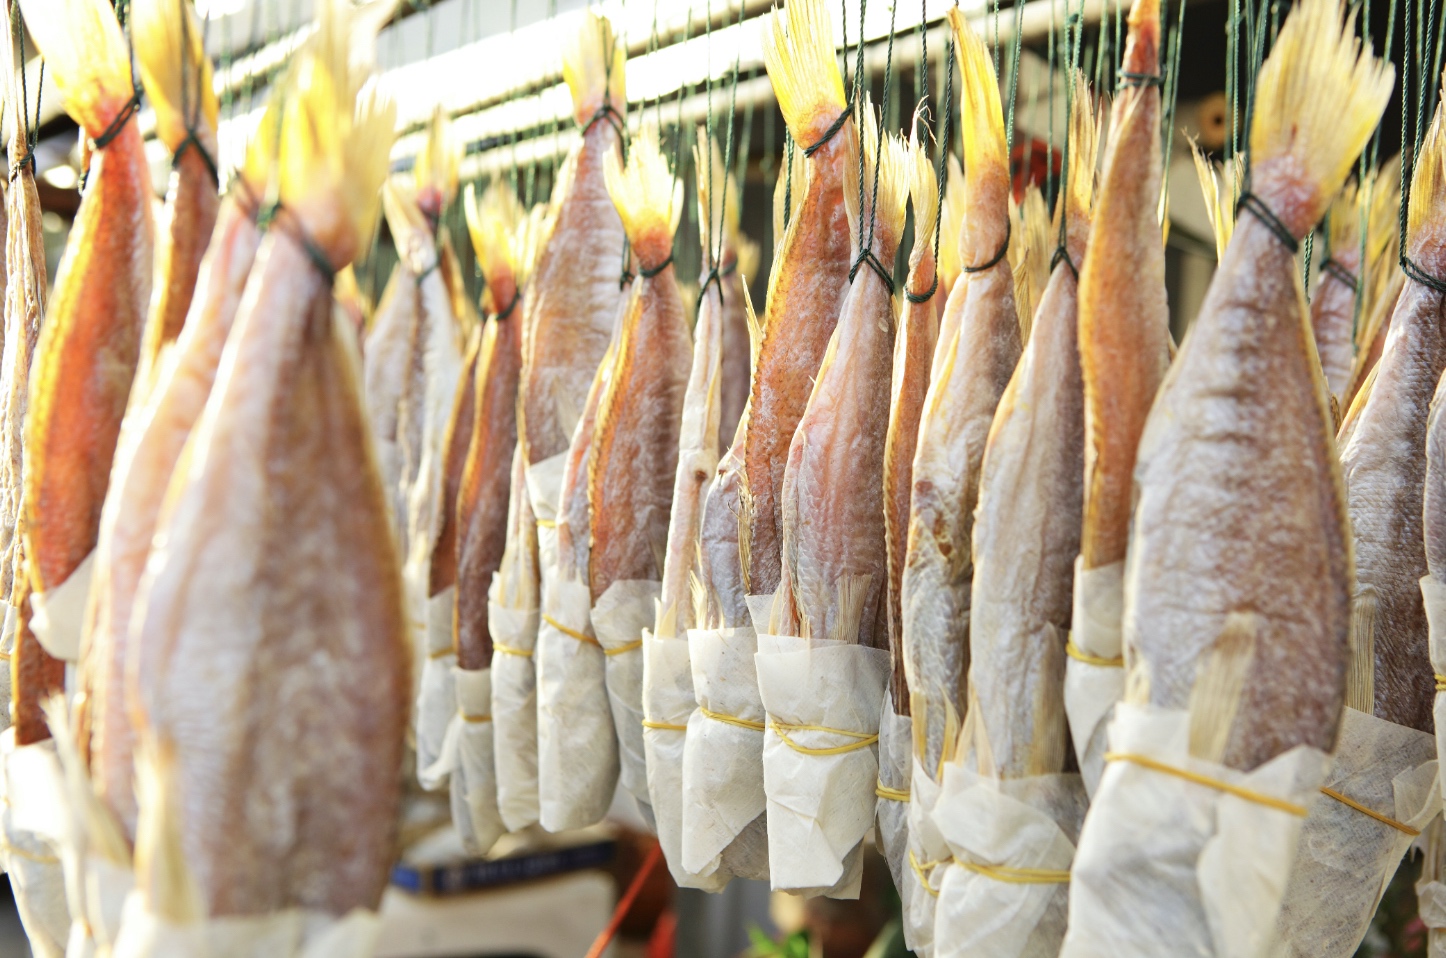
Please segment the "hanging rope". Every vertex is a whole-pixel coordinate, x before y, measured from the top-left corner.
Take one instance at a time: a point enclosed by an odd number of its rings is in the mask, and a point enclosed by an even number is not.
[[[1013,6],[1015,14],[1010,73],[1008,83],[1008,105],[1006,121],[1006,134],[1007,154],[1012,165],[1013,157],[1016,105],[1022,46],[1024,0],[1014,0]]]
[[[954,56],[954,44],[952,31],[947,31],[945,59],[947,74],[946,91],[939,133],[935,138],[937,155],[936,166],[936,197],[935,226],[932,249],[935,267],[933,282],[927,291],[917,294],[905,287],[905,294],[908,301],[918,304],[928,302],[937,292],[939,281],[938,263],[942,228],[942,212],[947,176],[947,161],[950,149],[952,106],[952,67]],[[927,12],[927,0],[921,0],[921,19],[919,29],[921,46],[920,79],[919,86],[921,90],[928,91]]]
[[[872,250],[872,242],[876,232],[878,188],[883,153],[884,127],[882,121],[877,128],[876,154],[870,207],[868,236],[866,241],[863,235],[863,206],[864,150],[862,142],[858,151],[858,234],[860,242],[858,255],[849,272],[849,281],[853,281],[860,267],[866,263],[879,277],[892,297],[895,292],[895,283],[891,271],[882,264]],[[896,6],[891,4],[891,15],[888,39],[884,80],[884,98],[887,102],[891,81]],[[860,0],[860,34],[858,80],[862,80],[863,66],[863,18],[867,0]],[[861,86],[859,82],[860,90],[855,92],[862,111]]]
[[[736,48],[736,55],[732,73],[726,139],[722,160],[724,172],[719,207],[720,212],[716,240],[716,251],[710,249],[709,271],[700,287],[698,306],[699,310],[710,284],[718,283],[720,303],[724,300],[721,278],[728,270],[723,263],[727,212],[727,199],[728,181],[733,159],[734,119],[736,108],[736,98],[741,60],[741,43]],[[712,144],[714,135],[710,95],[708,111],[707,150],[708,160],[707,181],[710,191],[708,215],[710,232],[713,228],[712,213]],[[740,31],[745,13],[744,0],[739,0],[737,26]],[[715,238],[710,234],[710,244]]]
[[[1059,205],[1059,230],[1056,249],[1051,259],[1050,269],[1051,273],[1061,261],[1065,263],[1077,281],[1078,271],[1069,254],[1067,247],[1068,198],[1070,175],[1071,142],[1070,131],[1072,127],[1078,66],[1083,29],[1083,0],[1080,0],[1080,11],[1069,14],[1065,26],[1065,41],[1069,59],[1066,112],[1066,128],[1064,148],[1062,153],[1060,190],[1056,201]],[[1075,38],[1071,42],[1071,31]]]
[[[1405,149],[1407,124],[1406,111],[1407,98],[1405,83],[1411,72],[1409,66],[1403,71],[1402,118],[1401,124],[1402,140],[1401,186],[1398,221],[1400,239],[1399,264],[1407,278],[1438,293],[1446,294],[1446,281],[1428,273],[1410,258],[1408,250],[1408,214],[1412,175],[1419,155],[1423,134],[1423,122],[1427,99],[1428,82],[1424,69],[1424,54],[1418,35],[1416,51],[1417,60],[1416,69],[1417,76],[1415,134],[1410,150]],[[1408,3],[1403,22],[1403,54],[1410,56],[1412,29],[1411,11]],[[1431,0],[1430,15],[1432,21],[1436,15],[1436,0]],[[1421,16],[1421,2],[1417,1],[1417,17]],[[1429,19],[1425,26],[1428,31],[1432,23]]]
[[[177,170],[185,151],[193,148],[202,161],[214,185],[219,188],[219,174],[215,160],[202,143],[198,134],[203,96],[201,89],[202,71],[191,67],[190,18],[186,9],[187,0],[177,0],[182,37],[181,48],[182,65],[181,70],[181,113],[186,125],[186,136],[172,154],[172,168]],[[204,51],[205,38],[203,33],[202,46]],[[209,8],[206,19],[209,24]]]
[[[12,162],[9,171],[9,179],[13,182],[28,165],[33,178],[36,173],[35,149],[38,142],[38,131],[44,82],[44,60],[40,61],[34,120],[29,116],[27,81],[23,53],[23,29],[20,17],[19,2],[11,1],[11,24],[14,59],[20,79],[21,95],[17,119],[21,125],[26,152],[18,159]]]

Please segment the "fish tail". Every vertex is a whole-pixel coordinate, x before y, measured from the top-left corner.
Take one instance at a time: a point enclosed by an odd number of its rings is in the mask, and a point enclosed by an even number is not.
[[[1192,138],[1190,143],[1195,166],[1216,247],[1217,259],[1222,258],[1234,228],[1234,207],[1227,191],[1223,191],[1216,167]]]
[[[939,189],[937,173],[931,162],[924,144],[919,141],[917,120],[907,145],[908,155],[909,194],[914,210],[915,229],[914,238],[914,250],[919,251],[931,248],[939,221]]]
[[[1446,266],[1446,203],[1446,136],[1442,129],[1442,111],[1439,103],[1412,171],[1408,216],[1407,247],[1410,256],[1420,268],[1438,275]]]
[[[836,58],[831,13],[824,0],[790,0],[784,10],[775,12],[761,33],[765,65],[788,129],[800,148],[820,143],[848,104]]]
[[[136,786],[140,801],[135,850],[135,868],[138,882],[152,910],[171,922],[182,925],[201,920],[205,915],[204,905],[184,853],[179,824],[182,812],[179,791],[179,772],[174,746],[157,736],[149,734],[143,737],[136,759]]]
[[[863,119],[859,140],[850,140],[846,143],[844,197],[853,248],[856,254],[861,249],[861,238],[857,232],[861,222],[872,225],[871,233],[875,243],[896,244],[901,236],[906,216],[909,193],[910,164],[906,147],[898,136],[891,134],[880,137],[877,112],[867,98],[858,115]],[[852,152],[859,149],[863,152],[863,189],[860,195],[858,158]],[[862,194],[865,214],[861,220],[858,200]]]
[[[807,191],[810,174],[806,155],[802,148],[796,148],[790,161],[786,149],[782,160],[788,167],[777,179],[775,186],[773,212],[773,234],[775,251],[781,251],[787,226],[793,219],[791,213],[796,211]]]
[[[378,97],[375,88],[362,91],[371,69],[352,67],[352,24],[348,0],[324,0],[319,4],[318,29],[307,42],[288,78],[289,91],[284,100],[279,133],[279,200],[303,222],[320,251],[337,270],[351,261],[375,224],[380,204],[380,187],[387,174],[395,117],[395,105]]]
[[[1032,184],[1026,188],[1023,200],[1013,212],[1015,240],[1011,241],[1008,254],[1013,276],[1016,307],[1020,323],[1022,343],[1028,340],[1035,311],[1042,297],[1049,280],[1050,263],[1058,231],[1051,231],[1050,215],[1042,193],[1036,185]]]
[[[1375,128],[1391,94],[1395,68],[1362,47],[1354,32],[1354,13],[1343,19],[1342,0],[1302,0],[1287,18],[1259,75],[1250,140],[1253,191],[1293,235],[1300,238],[1319,221],[1328,202],[1342,186],[1351,166]]]
[[[1092,100],[1087,79],[1081,71],[1075,71],[1069,135],[1069,182],[1064,211],[1072,223],[1089,220],[1097,181],[1098,159],[1098,147],[1105,139],[1109,110],[1102,100],[1098,111]],[[1061,210],[1056,203],[1056,214]]]
[[[674,235],[682,209],[683,195],[681,182],[673,176],[659,146],[657,128],[645,127],[631,146],[625,163],[614,153],[607,154],[605,172],[607,188],[621,219],[627,237],[643,271],[658,269],[670,258]]]
[[[111,6],[106,0],[22,0],[21,7],[27,28],[45,60],[48,75],[59,90],[67,111],[91,138],[100,137],[126,108],[135,92],[126,42]]]
[[[1332,255],[1359,247],[1362,219],[1368,212],[1364,207],[1368,190],[1360,184],[1351,181],[1343,187],[1330,204],[1327,221],[1327,239]]]
[[[463,206],[470,239],[487,286],[488,308],[494,315],[507,308],[516,289],[517,261],[522,248],[518,241],[519,229],[523,222],[523,212],[514,192],[500,181],[491,185],[479,201],[473,184],[467,184]]]
[[[941,238],[938,267],[942,288],[947,291],[952,288],[954,280],[962,273],[959,239],[966,213],[966,195],[963,172],[957,157],[950,151],[947,161],[947,172],[943,205],[938,226]]]
[[[989,169],[1008,176],[1007,149],[998,84],[989,50],[956,6],[948,9],[948,17],[954,33],[961,74],[961,129],[963,136],[963,166],[972,181],[978,171]]]
[[[238,173],[242,180],[257,200],[266,195],[269,186],[278,174],[279,144],[282,110],[281,84],[276,84],[268,97],[262,115],[246,148],[244,159]]]
[[[589,9],[579,30],[567,39],[563,52],[563,75],[571,93],[576,122],[585,129],[601,109],[610,108],[621,115],[626,115],[625,74],[626,51],[610,20],[594,10]]]
[[[415,178],[419,205],[432,219],[436,220],[457,195],[461,155],[457,144],[452,135],[452,124],[447,112],[438,106],[434,110],[427,127],[427,135],[416,158],[413,172]]]
[[[705,267],[718,252],[718,229],[722,231],[723,249],[738,252],[740,238],[740,193],[736,177],[726,167],[716,139],[708,145],[706,130],[700,126],[694,152],[697,175],[698,203],[700,219],[700,232]]]
[[[134,0],[131,6],[131,28],[136,56],[147,97],[155,110],[157,135],[171,151],[176,152],[193,132],[203,141],[204,148],[213,153],[219,105],[213,88],[211,65],[203,46],[202,30],[191,4],[172,0]]]
[[[1160,0],[1133,0],[1128,18],[1129,31],[1126,47],[1121,63],[1121,70],[1126,73],[1145,75],[1160,75],[1159,53],[1160,25]]]

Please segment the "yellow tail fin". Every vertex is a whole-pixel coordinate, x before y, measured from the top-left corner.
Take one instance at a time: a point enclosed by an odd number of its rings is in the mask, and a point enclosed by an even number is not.
[[[1022,341],[1028,341],[1034,315],[1049,279],[1050,263],[1058,231],[1051,232],[1050,214],[1042,194],[1037,185],[1031,184],[1026,189],[1023,202],[1011,210],[1013,235],[1008,254],[1014,281],[1015,299]]]
[[[244,160],[239,172],[240,177],[258,203],[267,195],[278,173],[280,127],[282,108],[282,90],[287,84],[283,82],[274,86],[267,99],[262,116],[246,148]]]
[[[1223,256],[1234,228],[1234,208],[1228,185],[1223,188],[1215,166],[1192,138],[1190,146],[1216,248],[1217,260]]]
[[[523,222],[524,214],[514,192],[503,181],[493,183],[479,200],[471,183],[466,188],[463,206],[470,238],[487,287],[486,291],[488,312],[495,314],[509,306],[511,297],[520,284],[517,278],[518,259],[522,249],[517,240],[519,228]],[[499,289],[510,285],[513,290],[501,289],[501,302],[498,295]]]
[[[452,135],[452,123],[445,110],[439,106],[434,109],[428,125],[427,136],[416,158],[413,170],[417,188],[418,203],[426,214],[436,220],[457,194],[461,153],[460,146]]]
[[[1411,258],[1422,269],[1434,274],[1446,266],[1446,136],[1442,129],[1442,111],[1439,103],[1421,146],[1412,174],[1408,213],[1407,249]]]
[[[948,15],[955,37],[961,74],[961,128],[963,135],[963,166],[972,180],[979,171],[989,168],[1008,174],[1006,139],[998,85],[990,52],[957,7],[950,7]]]
[[[645,127],[630,147],[625,165],[614,152],[607,155],[605,166],[606,184],[633,250],[643,271],[659,268],[671,255],[673,238],[682,209],[683,195],[682,184],[672,174],[658,144],[658,133],[655,127]]]
[[[218,105],[212,83],[211,64],[203,49],[202,32],[191,3],[172,0],[133,0],[131,7],[131,27],[136,55],[147,97],[155,110],[157,135],[173,153],[179,148],[193,127],[207,152],[214,155]]]
[[[1087,236],[1097,177],[1099,153],[1097,148],[1105,138],[1109,104],[1102,102],[1097,110],[1089,91],[1087,78],[1081,72],[1075,71],[1072,107],[1070,112],[1068,189],[1065,205],[1056,204],[1054,225],[1057,231],[1060,211],[1067,213],[1071,255],[1076,257],[1076,267],[1083,248],[1075,249],[1077,227]]]
[[[67,111],[91,138],[101,136],[134,95],[127,44],[111,6],[106,0],[20,0],[26,26],[45,60],[47,73],[57,86]]]
[[[606,103],[620,115],[626,115],[625,74],[626,51],[610,20],[594,10],[589,9],[579,30],[567,39],[563,52],[563,74],[572,96],[575,122],[585,127]]]
[[[874,243],[896,246],[901,237],[907,213],[910,176],[910,165],[906,147],[898,135],[886,134],[880,143],[878,113],[867,98],[859,113],[863,121],[859,139],[863,154],[863,224],[866,238],[872,222]],[[857,256],[863,238],[857,233],[860,223],[858,165],[857,157],[845,157],[844,199],[853,249]],[[894,263],[886,262],[883,267],[890,270]]]
[[[818,143],[848,103],[836,60],[830,8],[824,0],[789,0],[784,10],[775,12],[761,33],[765,65],[787,126],[800,149]]]
[[[957,157],[951,152],[948,157],[944,200],[939,226],[941,239],[938,268],[942,289],[951,290],[954,282],[962,272],[962,263],[960,255],[959,240],[967,206],[963,172]]]
[[[718,230],[723,230],[723,248],[737,250],[740,211],[737,180],[724,165],[723,157],[716,140],[709,144],[705,128],[699,127],[694,148],[694,160],[697,176],[700,240],[703,252],[703,267],[706,271],[719,251]],[[709,182],[709,169],[713,173]]]
[[[350,4],[345,0],[320,0],[318,28],[302,50],[290,78],[294,87],[285,98],[280,137],[279,192],[281,203],[298,216],[335,269],[346,265],[356,256],[364,237],[369,235],[379,211],[379,189],[387,173],[395,120],[395,105],[381,100],[374,89],[361,91],[370,71],[351,67]]]
[[[914,211],[914,232],[913,247],[909,259],[910,270],[914,269],[922,259],[926,251],[932,252],[939,215],[938,179],[936,170],[928,155],[925,145],[920,141],[917,117],[908,142],[909,193]]]
[[[1286,20],[1258,78],[1250,141],[1253,190],[1297,238],[1317,224],[1379,120],[1392,91],[1394,67],[1363,50],[1354,32],[1354,13],[1342,21],[1342,0],[1301,0]]]
[[[1330,203],[1326,233],[1329,249],[1333,252],[1349,249],[1359,250],[1362,220],[1367,211],[1362,208],[1367,198],[1367,189],[1358,183],[1350,182],[1345,185]],[[1197,169],[1200,162],[1197,157]]]
[[[142,740],[136,759],[136,784],[140,806],[135,853],[136,878],[149,910],[174,925],[185,925],[204,920],[206,912],[199,889],[192,875],[182,847],[181,825],[182,810],[179,792],[179,772],[174,747],[148,733]]]

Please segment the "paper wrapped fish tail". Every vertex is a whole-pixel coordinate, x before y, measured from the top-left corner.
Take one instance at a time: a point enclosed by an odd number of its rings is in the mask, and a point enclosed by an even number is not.
[[[152,293],[140,358],[139,389],[131,402],[139,402],[149,388],[162,349],[175,342],[186,319],[196,287],[198,274],[219,210],[216,127],[218,114],[210,63],[204,51],[202,26],[191,7],[162,0],[144,0],[132,5],[131,26],[137,61],[148,97],[155,111],[157,135],[172,155],[173,172],[167,198],[167,228],[156,244],[156,285]]]
[[[1136,0],[1132,7],[1123,69],[1133,77],[1116,98],[1098,191],[1090,255],[1079,265],[1079,349],[1085,396],[1084,507],[1080,557],[1075,574],[1065,698],[1073,744],[1086,785],[1093,789],[1101,771],[1108,714],[1125,689],[1120,622],[1123,599],[1123,572],[1137,450],[1146,417],[1169,362],[1170,334],[1164,275],[1164,250],[1155,211],[1162,178],[1158,130],[1160,109],[1159,8],[1158,0]]]
[[[358,362],[346,327],[335,325],[329,279],[358,253],[374,219],[395,113],[371,96],[357,96],[367,72],[352,66],[348,9],[339,2],[323,5],[319,26],[294,69],[281,123],[279,206],[262,243],[214,390],[191,442],[204,451],[173,490],[163,532],[166,549],[154,556],[136,635],[156,654],[157,689],[142,726],[175,748],[184,856],[196,876],[207,919],[302,910],[319,919],[307,932],[357,908],[376,909],[392,863],[412,671],[398,559],[361,405]],[[218,655],[262,670],[218,670],[207,666]]]
[[[1338,2],[1308,0],[1291,12],[1259,77],[1251,140],[1252,176],[1231,241],[1191,334],[1150,412],[1138,454],[1138,497],[1129,540],[1127,632],[1128,690],[1110,725],[1106,768],[1092,802],[1073,865],[1068,929],[1062,956],[1156,954],[1161,934],[1170,934],[1173,948],[1208,954],[1259,953],[1272,939],[1304,820],[1337,744],[1346,684],[1352,574],[1351,544],[1325,386],[1315,355],[1293,251],[1336,193],[1389,97],[1392,70],[1359,46]],[[1219,423],[1270,422],[1245,445],[1222,447],[1217,441]],[[1179,589],[1208,575],[1214,583],[1212,595],[1181,609]]]
[[[121,424],[137,363],[151,286],[152,202],[149,170],[134,117],[136,105],[126,44],[112,10],[103,0],[40,2],[21,3],[29,31],[46,58],[49,73],[92,145],[87,186],[58,271],[36,354],[26,435],[27,474],[25,478],[26,542],[35,601],[40,604],[35,629],[57,657],[75,659],[99,520]]]

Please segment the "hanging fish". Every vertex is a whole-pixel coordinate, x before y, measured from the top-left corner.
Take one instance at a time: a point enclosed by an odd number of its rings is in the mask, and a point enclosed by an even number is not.
[[[778,589],[782,568],[782,486],[790,442],[802,415],[848,289],[851,254],[844,198],[846,168],[857,155],[857,135],[835,59],[832,20],[824,0],[792,0],[773,17],[762,37],[765,62],[786,123],[806,162],[800,166],[808,172],[792,182],[791,211],[781,241],[777,243],[767,296],[767,317],[752,384],[741,452],[743,475],[739,484],[741,550],[747,595],[768,595]]]
[[[269,104],[246,155],[245,164],[233,177],[221,202],[214,235],[200,266],[190,310],[171,349],[172,357],[153,369],[153,381],[147,395],[129,408],[101,517],[92,594],[83,641],[80,686],[84,695],[82,720],[78,723],[97,793],[117,817],[130,841],[135,839],[136,815],[134,771],[136,738],[131,712],[135,695],[148,693],[152,673],[145,667],[133,673],[131,626],[135,601],[167,491],[187,441],[208,399],[262,236],[257,224],[258,202],[274,173],[277,106]]]
[[[962,272],[959,245],[955,240],[962,232],[967,200],[963,171],[958,158],[950,149],[947,153],[947,180],[937,226],[941,240],[937,257],[938,288],[934,298],[936,310],[941,320],[949,297]],[[1047,228],[1048,212],[1043,210],[1044,221]],[[1043,208],[1042,195],[1037,202]],[[1039,193],[1036,186],[1032,192]]]
[[[1019,316],[1022,342],[1028,340],[1036,313],[1052,274],[1052,258],[1058,247],[1057,229],[1052,230],[1050,212],[1037,185],[1031,184],[1025,188],[1022,201],[1017,204],[1011,201],[1011,239],[1008,257],[1014,277],[1016,309]]]
[[[1085,398],[1084,507],[1079,560],[1075,571],[1067,703],[1075,751],[1090,787],[1097,780],[1104,746],[1104,728],[1111,704],[1123,693],[1121,622],[1123,574],[1133,501],[1132,482],[1136,453],[1147,415],[1170,361],[1169,307],[1166,296],[1164,247],[1156,214],[1162,183],[1160,130],[1159,0],[1135,0],[1129,15],[1129,33],[1121,68],[1124,85],[1115,101],[1100,181],[1089,254],[1080,265],[1078,297],[1079,353]]]
[[[908,542],[901,584],[901,622],[908,682],[912,697],[916,755],[926,771],[936,769],[945,752],[947,715],[963,716],[968,665],[968,629],[972,567],[970,548],[980,465],[990,422],[1021,352],[1020,325],[1016,315],[1013,274],[1005,257],[1010,240],[1008,197],[1010,185],[1002,109],[989,53],[962,16],[950,11],[961,71],[966,211],[958,241],[963,272],[951,292],[941,324],[914,456]]]
[[[730,174],[723,223],[723,252],[720,261],[718,283],[722,292],[722,378],[720,386],[720,421],[718,435],[725,449],[732,444],[750,394],[753,350],[746,287],[756,276],[761,254],[760,246],[740,231],[739,222],[742,192],[736,179]]]
[[[143,0],[130,4],[131,28],[138,65],[149,101],[155,111],[157,136],[171,153],[173,170],[166,200],[164,224],[156,249],[156,270],[142,347],[135,402],[142,400],[153,379],[162,350],[175,342],[189,311],[202,258],[209,244],[219,209],[216,129],[218,110],[209,58],[205,55],[202,28],[191,5],[170,0]]]
[[[90,164],[85,190],[58,271],[36,351],[25,440],[25,544],[36,611],[35,629],[53,653],[72,660],[76,655],[101,513],[121,424],[137,366],[151,285],[153,227],[149,170],[135,117],[136,103],[127,45],[110,6],[102,0],[25,1],[21,4],[28,27],[65,102],[89,138]]]
[[[333,320],[331,277],[360,252],[374,220],[394,125],[394,108],[360,92],[368,70],[354,66],[348,44],[350,8],[339,1],[321,7],[319,25],[293,69],[280,123],[279,205],[259,248],[212,390],[173,481],[140,597],[133,639],[154,683],[139,716],[143,736],[154,736],[160,755],[173,754],[180,856],[196,883],[202,913],[210,917],[262,915],[293,907],[334,916],[377,907],[394,861],[403,752],[412,686],[410,648],[397,550],[362,405],[359,365],[348,327]],[[140,842],[136,858],[162,854]]]

